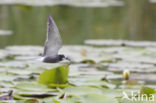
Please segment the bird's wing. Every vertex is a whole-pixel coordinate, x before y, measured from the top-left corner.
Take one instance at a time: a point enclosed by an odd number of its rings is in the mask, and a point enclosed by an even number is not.
[[[56,25],[52,17],[50,15],[48,16],[47,29],[47,38],[45,43],[43,56],[52,56],[53,57],[57,55],[59,50],[61,47],[62,43],[61,39],[60,34]]]

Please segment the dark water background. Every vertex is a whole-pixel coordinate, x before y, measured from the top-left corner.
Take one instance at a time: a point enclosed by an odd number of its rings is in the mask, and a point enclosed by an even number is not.
[[[35,6],[13,5],[0,5],[0,29],[7,30],[12,30],[13,34],[8,36],[0,36],[0,47],[4,47],[8,45],[43,45],[45,40],[46,34],[46,23],[48,14],[52,15],[60,31],[64,44],[83,44],[83,41],[87,39],[117,39],[140,40],[156,40],[156,4],[148,3],[147,4],[147,0],[137,0],[141,2],[132,2],[128,1],[126,5],[118,7],[113,7],[113,6],[105,8],[99,7],[94,8],[66,6],[65,5],[55,6],[45,6],[41,7]]]

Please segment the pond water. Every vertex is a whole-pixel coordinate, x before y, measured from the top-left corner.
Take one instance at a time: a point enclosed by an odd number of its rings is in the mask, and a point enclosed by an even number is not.
[[[50,14],[52,15],[60,31],[63,41],[64,44],[83,44],[84,40],[89,39],[121,39],[142,40],[156,40],[155,29],[156,24],[154,19],[156,14],[155,11],[155,4],[150,4],[150,5],[152,9],[152,15],[150,15],[151,18],[146,22],[148,29],[145,33],[143,30],[145,29],[142,29],[143,32],[140,34],[131,35],[128,31],[128,16],[127,6],[120,6],[98,7],[77,7],[65,5],[45,6],[36,6],[16,4],[17,5],[1,5],[0,8],[0,30],[10,30],[12,35],[2,35],[6,33],[2,32],[0,32],[0,42],[0,47],[4,47],[8,45],[43,45],[45,40],[46,34],[46,27],[47,15]]]

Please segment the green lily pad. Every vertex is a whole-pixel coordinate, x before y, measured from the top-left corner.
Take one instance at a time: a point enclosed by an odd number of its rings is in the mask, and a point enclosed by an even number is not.
[[[71,84],[73,84],[77,86],[87,86],[100,87],[108,88],[112,88],[112,89],[116,87],[116,85],[109,83],[105,81],[93,81],[89,80],[91,81],[72,81]]]
[[[49,84],[48,87],[54,88],[59,87],[60,88],[64,88],[71,87],[71,85],[67,84]]]
[[[69,68],[68,65],[62,65],[48,70],[46,70],[42,73],[40,75],[38,81],[38,83],[43,84],[49,85],[50,84],[63,84],[67,83],[68,77]]]
[[[115,98],[109,97],[103,96],[105,95],[95,94],[84,94],[86,95],[82,95],[78,97],[76,96],[68,97],[64,99],[53,99],[54,103],[118,103],[118,100]]]
[[[0,81],[11,81],[17,78],[17,76],[5,73],[0,73]]]
[[[148,97],[152,94],[156,93],[156,92],[153,88],[147,87],[142,86],[140,90],[141,94],[147,94],[148,96]]]
[[[81,103],[118,103],[117,99],[109,97],[103,96],[105,95],[95,94],[86,94],[88,95],[80,96],[80,99]]]
[[[40,92],[44,91],[48,92],[49,91],[57,91],[55,89],[51,89],[49,88],[45,85],[36,83],[37,82],[22,82],[18,83],[15,87],[18,89],[19,89],[27,91],[39,91],[37,92],[42,91]]]
[[[29,100],[25,100],[24,103],[38,103],[38,100],[36,99],[27,99]]]
[[[95,64],[97,63],[93,60],[89,59],[84,59],[86,60],[82,60],[81,63],[86,63]]]
[[[66,94],[67,95],[77,96],[89,94],[98,94],[103,95],[107,97],[122,97],[123,96],[122,91],[123,90],[118,89],[114,89],[100,88],[90,87],[84,86],[81,86],[77,87],[69,87],[63,90],[62,92]]]
[[[97,88],[89,87],[84,86],[81,86],[77,87],[69,87],[64,89],[63,92],[68,95],[78,95],[76,96],[80,95],[91,94],[97,93],[95,94],[103,94],[103,91]]]

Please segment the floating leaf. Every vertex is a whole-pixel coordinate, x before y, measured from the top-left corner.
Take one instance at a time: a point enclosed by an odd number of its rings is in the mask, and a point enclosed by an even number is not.
[[[62,88],[66,88],[72,86],[68,84],[49,84],[48,87],[56,88],[57,87]]]
[[[86,60],[82,60],[81,63],[85,63],[96,64],[96,62],[90,59],[84,59]]]
[[[17,78],[15,75],[13,75],[5,73],[0,73],[0,81],[11,81]]]
[[[116,87],[115,85],[104,81],[93,81],[89,80],[91,81],[74,81],[71,83],[77,86],[87,86],[100,87],[108,88],[112,88],[112,89]]]
[[[44,91],[46,92],[42,91],[20,91],[22,90],[18,91],[17,90],[16,95],[24,97],[32,97],[36,98],[34,97],[39,98],[43,98],[47,97],[54,96],[58,95],[58,93],[54,91],[55,92],[50,92]]]
[[[63,66],[59,66],[48,70],[46,70],[41,74],[40,75],[38,81],[38,83],[43,84],[49,85],[50,84],[63,84],[67,83],[68,77],[69,68],[68,65],[61,65]]]
[[[118,103],[117,99],[109,97],[103,96],[105,95],[95,94],[86,94],[88,95],[80,96],[80,99],[81,103]]]
[[[25,100],[24,103],[39,103],[39,101],[35,99],[27,99],[29,100]]]
[[[153,89],[149,87],[147,87],[141,86],[140,92],[142,93],[140,94],[147,94],[148,96],[148,97],[152,94],[156,93],[156,91]]]
[[[76,96],[72,96],[68,98],[68,97],[64,99],[53,99],[54,103],[118,103],[117,99],[111,97],[107,97],[103,95],[99,94],[84,94],[86,95],[82,95],[78,97]]]
[[[69,87],[63,90],[65,94],[70,95],[78,95],[91,94],[95,94],[93,93],[99,94],[103,94],[103,91],[99,90],[101,89],[90,87],[86,87],[81,86],[77,87]]]
[[[22,83],[18,83],[15,87],[22,90],[29,91],[39,91],[37,92],[42,91],[40,92],[44,91],[48,91],[46,92],[51,91],[55,91],[57,90],[47,88],[47,86],[42,84],[39,84],[35,82],[20,82]]]

